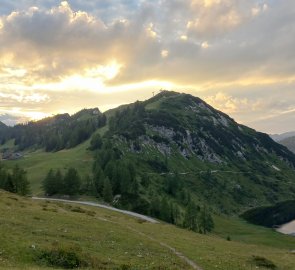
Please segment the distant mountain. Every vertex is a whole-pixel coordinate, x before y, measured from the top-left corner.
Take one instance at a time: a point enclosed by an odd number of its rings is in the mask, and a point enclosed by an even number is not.
[[[7,127],[4,123],[0,121],[0,129],[7,128]]]
[[[293,137],[289,137],[278,142],[281,144],[285,146],[291,151],[294,153],[295,153],[295,136],[291,136]]]
[[[293,136],[295,136],[295,131],[290,131],[292,132],[288,132],[280,134],[271,134],[270,136],[274,141],[278,142]]]

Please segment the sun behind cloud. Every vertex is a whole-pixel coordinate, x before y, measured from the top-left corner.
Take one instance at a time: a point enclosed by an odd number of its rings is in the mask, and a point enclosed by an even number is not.
[[[284,19],[293,16],[292,11],[295,4],[291,0],[277,2],[252,0],[248,1],[219,0],[155,1],[115,1],[111,0],[106,3],[92,0],[84,1],[55,1],[39,1],[32,5],[27,1],[13,2],[9,5],[4,3],[0,13],[0,114],[17,114],[12,108],[19,108],[18,114],[28,115],[28,111],[37,112],[35,118],[43,114],[54,114],[60,111],[73,112],[85,107],[96,106],[105,108],[149,97],[152,92],[162,88],[183,91],[205,98],[215,96],[220,93],[229,100],[224,103],[246,99],[252,104],[264,99],[260,97],[266,90],[269,97],[264,104],[265,111],[255,111],[257,118],[263,118],[263,114],[279,115],[271,105],[277,102],[278,94],[284,92],[279,98],[284,101],[279,104],[288,104],[281,110],[288,111],[294,107],[295,97],[292,91],[295,87],[293,58],[295,21]],[[250,107],[242,106],[243,111],[232,111],[234,117],[246,123],[253,116]]]

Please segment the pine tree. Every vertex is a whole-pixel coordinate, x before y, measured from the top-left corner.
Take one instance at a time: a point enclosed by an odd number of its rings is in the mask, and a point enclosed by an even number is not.
[[[77,171],[75,168],[69,168],[64,178],[64,182],[63,180],[64,186],[64,193],[68,195],[76,195],[79,193],[80,189],[81,181]]]
[[[99,133],[95,134],[94,134],[91,139],[90,144],[89,150],[90,148],[90,150],[94,150],[101,149],[101,148],[103,144],[102,138],[101,137]]]
[[[46,195],[51,196],[55,194],[56,194],[56,190],[53,183],[54,183],[54,179],[55,177],[53,169],[50,169],[46,176],[42,182],[42,187]]]
[[[103,197],[106,202],[112,202],[113,198],[112,187],[110,181],[108,177],[107,176],[104,180],[103,193]]]
[[[214,223],[211,215],[206,206],[203,206],[200,213],[199,218],[199,228],[200,232],[206,234],[208,232],[212,231],[212,230],[214,227]]]
[[[161,219],[167,222],[171,222],[171,217],[170,213],[171,213],[169,204],[166,198],[164,196],[161,201],[160,215]]]
[[[26,171],[18,166],[17,164],[13,169],[12,176],[11,174],[12,182],[13,183],[14,183],[15,192],[21,195],[26,195],[30,192],[29,183],[28,179],[27,178]]]
[[[104,182],[105,176],[103,171],[100,166],[96,166],[94,173],[93,179],[93,183],[94,193],[97,195],[102,195],[103,191]]]
[[[185,212],[184,222],[183,226],[188,229],[194,231],[198,231],[198,211],[199,213],[197,206],[191,201],[188,205]]]
[[[1,162],[0,164],[0,187],[1,189],[5,189],[6,184],[7,180],[8,174],[4,167],[3,168]]]

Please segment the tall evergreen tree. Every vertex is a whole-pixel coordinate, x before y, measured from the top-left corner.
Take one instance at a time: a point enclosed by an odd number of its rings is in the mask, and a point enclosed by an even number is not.
[[[205,206],[203,206],[200,212],[199,219],[199,228],[200,232],[206,234],[208,232],[212,231],[212,230],[214,227],[214,223],[211,215],[207,207]]]
[[[104,183],[105,176],[103,171],[100,166],[96,166],[93,177],[93,183],[94,193],[97,195],[102,195],[103,191]]]
[[[110,181],[108,177],[106,177],[104,181],[103,192],[103,197],[106,202],[112,202],[113,198],[112,187]]]
[[[45,178],[43,179],[42,184],[43,189],[46,195],[51,196],[57,193],[56,187],[54,186],[55,178],[54,172],[53,169],[50,169]]]
[[[80,190],[81,180],[76,169],[74,168],[69,168],[67,172],[64,177],[64,193],[68,195],[76,195],[78,194]]]
[[[161,219],[167,222],[171,222],[171,213],[169,204],[166,198],[164,196],[161,201],[160,216]]]
[[[30,192],[29,183],[28,179],[27,178],[26,171],[18,166],[19,165],[15,165],[15,166],[13,169],[11,177],[12,178],[12,182],[14,186],[15,192],[21,195],[26,195]]]
[[[184,223],[183,226],[188,229],[194,231],[198,231],[198,208],[195,204],[195,203],[191,201],[188,205],[185,211]]]

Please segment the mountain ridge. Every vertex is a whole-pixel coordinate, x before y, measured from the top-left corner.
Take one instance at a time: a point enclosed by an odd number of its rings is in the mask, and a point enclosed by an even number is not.
[[[279,143],[283,145],[288,148],[288,149],[294,153],[295,153],[295,136],[290,136],[292,137],[289,137],[279,141]]]
[[[175,205],[181,209],[187,207],[190,200],[201,206],[206,204],[216,211],[230,214],[239,213],[249,208],[266,204],[270,204],[287,199],[294,199],[295,155],[285,147],[274,142],[269,136],[237,123],[233,119],[222,112],[215,109],[199,98],[186,94],[167,91],[162,91],[157,95],[145,101],[139,101],[105,112],[106,124],[96,128],[92,134],[101,134],[99,147],[91,152],[94,158],[94,170],[89,172],[92,182],[96,182],[96,186],[90,191],[97,196],[103,196],[102,189],[105,177],[109,179],[113,195],[121,195],[120,207],[163,218],[159,208],[169,205]],[[43,171],[43,178],[48,171]],[[97,139],[93,135],[91,140]]]

